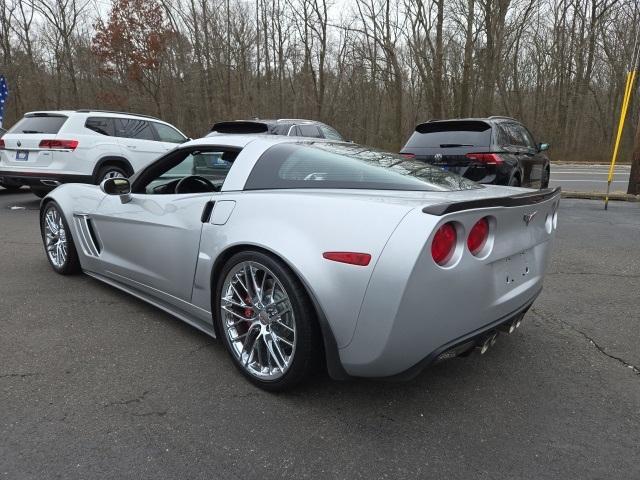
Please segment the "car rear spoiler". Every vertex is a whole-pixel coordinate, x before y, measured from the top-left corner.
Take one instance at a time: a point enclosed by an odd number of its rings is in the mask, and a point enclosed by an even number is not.
[[[227,121],[225,122],[221,122],[215,123],[211,129],[212,132],[228,134],[245,134],[268,133],[268,126],[265,122],[249,121]]]
[[[557,187],[553,189],[549,188],[505,197],[489,198],[474,200],[448,203],[436,204],[422,208],[423,212],[431,215],[440,216],[451,213],[475,209],[499,207],[518,207],[540,203],[560,195],[561,187]]]

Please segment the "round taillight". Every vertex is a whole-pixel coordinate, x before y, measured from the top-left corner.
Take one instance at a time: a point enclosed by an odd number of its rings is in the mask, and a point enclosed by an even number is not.
[[[475,223],[475,224],[471,229],[468,236],[467,241],[467,245],[470,252],[474,255],[478,255],[483,249],[487,241],[489,233],[489,223],[486,217],[484,217]]]
[[[456,229],[452,223],[447,223],[438,228],[433,238],[431,246],[431,251],[433,259],[438,265],[444,265],[451,259],[455,250],[457,238]]]

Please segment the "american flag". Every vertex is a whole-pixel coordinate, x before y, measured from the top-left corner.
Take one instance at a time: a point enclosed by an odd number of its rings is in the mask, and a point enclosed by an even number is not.
[[[9,95],[9,92],[5,76],[0,74],[0,128],[3,124],[3,120],[5,103]]]

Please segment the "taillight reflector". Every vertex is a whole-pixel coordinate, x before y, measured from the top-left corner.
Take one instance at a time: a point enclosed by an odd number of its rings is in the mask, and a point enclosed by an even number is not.
[[[371,255],[370,254],[354,252],[323,252],[323,258],[333,261],[355,265],[362,266],[366,266],[370,263],[371,259]]]
[[[489,223],[486,216],[478,221],[474,224],[469,233],[467,240],[467,245],[470,251],[473,255],[477,255],[481,252],[485,245],[487,241],[489,233]]]
[[[4,140],[0,139],[0,149],[5,149],[5,144]]]
[[[469,153],[465,156],[472,160],[488,164],[502,164],[503,162],[499,155],[494,153]]]
[[[436,232],[433,238],[431,246],[431,251],[433,259],[438,265],[444,265],[451,259],[455,250],[457,238],[456,230],[453,224],[450,222],[441,226]]]
[[[78,140],[67,140],[49,139],[45,139],[40,141],[39,148],[60,149],[64,149],[75,150],[79,144]]]
[[[415,159],[416,157],[416,155],[412,153],[400,153],[400,155],[408,159]]]

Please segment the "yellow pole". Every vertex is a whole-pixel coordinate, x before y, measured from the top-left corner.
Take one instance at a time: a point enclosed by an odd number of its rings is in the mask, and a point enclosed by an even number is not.
[[[609,197],[610,188],[612,181],[619,148],[619,146],[623,131],[627,112],[637,72],[634,70],[628,72],[626,82],[625,89],[616,138],[613,151],[608,175],[607,186],[607,190],[605,198],[605,210],[607,210]]]

